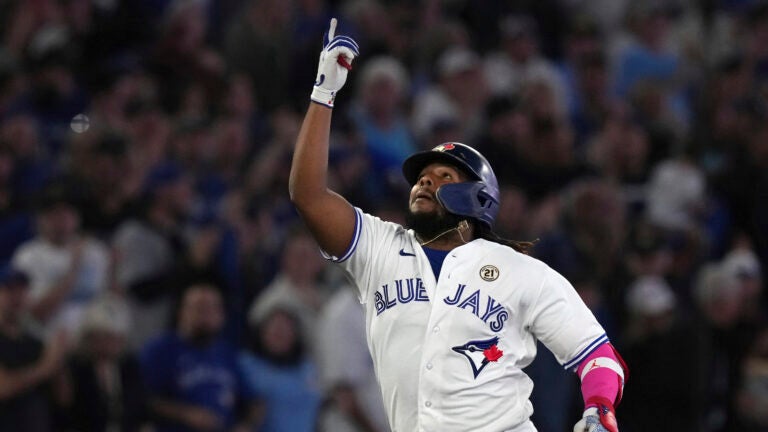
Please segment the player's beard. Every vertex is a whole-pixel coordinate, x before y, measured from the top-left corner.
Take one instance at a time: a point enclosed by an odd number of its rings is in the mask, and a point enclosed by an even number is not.
[[[446,212],[443,208],[442,211],[437,210],[430,212],[421,212],[415,213],[409,210],[406,214],[406,226],[414,231],[420,240],[423,242],[429,241],[451,229],[457,228],[459,223],[467,218]]]

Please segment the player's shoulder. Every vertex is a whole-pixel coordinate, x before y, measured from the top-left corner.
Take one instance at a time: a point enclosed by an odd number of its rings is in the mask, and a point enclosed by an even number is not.
[[[517,251],[509,246],[483,239],[478,239],[482,241],[479,246],[484,249],[485,253],[481,254],[510,268],[514,269],[515,274],[520,275],[524,275],[534,278],[539,277],[543,278],[558,273],[544,262],[537,258],[522,252]]]
[[[536,268],[541,267],[548,267],[545,263],[538,259],[525,253],[520,252],[509,246],[488,240],[484,239],[478,239],[479,247],[484,249],[489,253],[502,259],[532,266]]]
[[[383,219],[381,217],[368,213],[355,206],[355,210],[358,214],[363,224],[366,225],[376,226],[377,228],[392,232],[398,235],[407,235],[410,231],[401,224],[391,221]]]

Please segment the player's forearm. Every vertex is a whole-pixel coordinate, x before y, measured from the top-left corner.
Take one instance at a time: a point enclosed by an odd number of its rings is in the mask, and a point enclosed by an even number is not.
[[[289,191],[291,198],[303,216],[318,220],[328,205],[338,207],[345,211],[344,204],[339,202],[327,188],[328,153],[331,115],[337,93],[343,88],[353,61],[359,54],[359,47],[353,39],[344,35],[336,35],[337,20],[333,18],[330,22],[329,30],[323,38],[323,44],[315,82],[310,95],[311,102],[298,137],[289,182]]]
[[[607,399],[613,404],[618,404],[622,396],[625,378],[626,366],[610,343],[605,343],[597,348],[578,365],[577,371],[582,383],[582,392],[584,399],[585,407],[595,406],[588,401],[594,397]]]
[[[581,388],[585,406],[584,416],[581,422],[575,427],[573,431],[598,431],[619,432],[615,416],[615,407],[621,401],[627,369],[626,365],[617,352],[610,343],[605,343],[596,349],[579,364],[577,371],[582,383]],[[598,421],[600,428],[590,429],[590,423],[598,427]]]
[[[304,207],[312,205],[313,200],[327,193],[327,177],[330,128],[332,109],[316,103],[311,102],[297,139],[289,180],[289,192],[292,200],[300,210]]]
[[[351,205],[342,197],[327,188],[329,142],[331,114],[337,92],[343,87],[353,59],[359,54],[356,42],[347,36],[335,35],[336,19],[331,19],[329,31],[324,39],[317,76],[310,98],[312,102],[309,107],[297,139],[289,180],[289,191],[291,199],[321,248],[333,256],[342,256],[352,241],[355,228],[356,214]]]

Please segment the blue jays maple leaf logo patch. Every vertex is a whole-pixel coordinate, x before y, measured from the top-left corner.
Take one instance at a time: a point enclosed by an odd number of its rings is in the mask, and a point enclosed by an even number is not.
[[[452,347],[452,350],[466,357],[471,365],[475,379],[488,363],[492,362],[496,362],[499,358],[503,356],[503,352],[497,347],[499,337],[492,337],[494,338],[483,340],[476,340],[470,341],[463,345]]]

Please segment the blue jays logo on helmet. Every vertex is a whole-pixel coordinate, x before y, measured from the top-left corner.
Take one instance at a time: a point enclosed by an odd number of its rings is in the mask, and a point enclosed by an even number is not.
[[[452,347],[452,350],[466,357],[469,362],[475,379],[483,369],[491,362],[497,361],[504,353],[497,348],[499,337],[492,337],[494,338],[483,340],[476,340],[470,341],[463,345]]]
[[[454,143],[445,143],[437,146],[432,149],[432,151],[443,151],[456,149]]]
[[[436,195],[439,202],[450,212],[457,215],[471,217],[489,226],[493,224],[499,209],[499,189],[496,177],[489,163],[481,153],[467,145],[455,142],[441,144],[428,151],[415,153],[404,161],[402,171],[407,181],[412,185],[418,181],[418,176],[422,169],[431,163],[438,162],[448,163],[457,167],[466,173],[472,180],[465,182],[444,184],[437,190]]]

